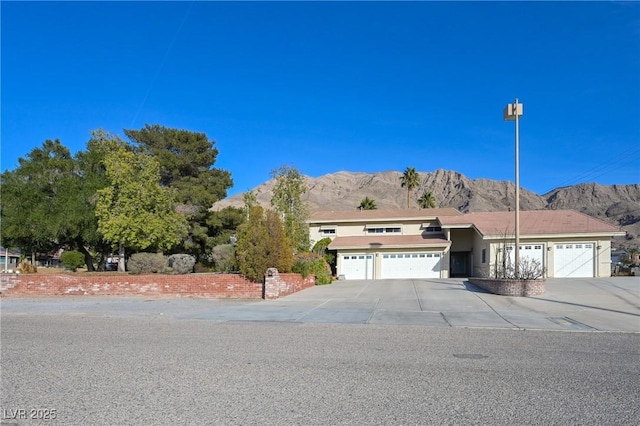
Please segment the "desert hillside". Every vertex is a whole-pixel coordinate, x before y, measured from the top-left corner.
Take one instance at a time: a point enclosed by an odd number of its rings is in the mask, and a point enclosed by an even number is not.
[[[583,212],[623,228],[630,235],[615,241],[615,245],[638,245],[640,233],[640,185],[603,185],[589,183],[554,189],[545,195],[539,195],[521,187],[520,205],[522,210],[557,209],[571,209]],[[308,191],[303,198],[307,201],[311,210],[348,210],[357,208],[364,197],[373,198],[379,209],[406,207],[406,190],[400,187],[401,172],[391,171],[376,173],[362,173],[341,171],[316,178],[307,177]],[[417,200],[425,190],[432,191],[438,207],[452,207],[464,212],[495,211],[507,210],[514,207],[514,186],[513,182],[484,179],[470,179],[455,171],[437,170],[433,172],[419,173],[421,185],[411,193],[411,206],[417,208]],[[274,182],[270,180],[254,189],[262,206],[269,207]],[[213,207],[217,210],[229,206],[243,207],[242,194],[217,202]]]

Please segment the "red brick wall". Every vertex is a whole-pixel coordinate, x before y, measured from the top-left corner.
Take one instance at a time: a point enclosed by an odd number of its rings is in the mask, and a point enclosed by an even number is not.
[[[541,295],[545,292],[546,286],[545,280],[498,280],[482,278],[469,278],[469,282],[481,288],[494,294],[509,296],[526,296],[524,297]]]
[[[265,299],[273,299],[291,294],[304,289],[315,286],[315,275],[310,275],[304,278],[299,274],[291,273],[280,273],[274,268],[269,268],[265,277],[265,288],[264,295]]]
[[[5,296],[35,296],[80,295],[111,295],[190,296],[220,298],[245,298],[254,299],[263,297],[263,283],[252,281],[239,274],[212,274],[208,273],[180,275],[165,275],[93,274],[39,274],[5,275],[0,278],[0,291]]]

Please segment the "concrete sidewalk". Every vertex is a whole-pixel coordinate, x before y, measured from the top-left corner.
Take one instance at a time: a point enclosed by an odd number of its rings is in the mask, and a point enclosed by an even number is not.
[[[527,298],[500,296],[487,293],[462,279],[413,280],[337,281],[330,285],[314,287],[278,300],[261,301],[179,298],[161,298],[82,296],[71,296],[44,298],[3,298],[0,303],[2,315],[59,314],[104,316],[143,316],[153,318],[196,319],[215,321],[258,321],[308,323],[344,323],[433,326],[590,331],[611,331],[640,332],[640,277],[618,277],[605,279],[549,279],[545,295]]]

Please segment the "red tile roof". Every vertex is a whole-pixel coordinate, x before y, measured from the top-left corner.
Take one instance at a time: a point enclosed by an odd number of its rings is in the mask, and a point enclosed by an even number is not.
[[[337,237],[332,241],[328,248],[333,250],[336,249],[359,248],[390,248],[401,247],[405,248],[412,247],[446,247],[450,245],[450,241],[446,240],[443,235],[430,235],[428,239],[420,235],[388,235],[386,236],[359,236]]]
[[[330,221],[336,222],[345,221],[349,222],[354,221],[380,220],[387,221],[398,221],[403,219],[414,220],[425,220],[442,216],[460,216],[463,214],[454,208],[434,208],[432,209],[404,209],[382,210],[358,210],[358,209],[343,211],[318,211],[311,214],[308,223],[314,223]]]
[[[520,211],[520,234],[525,235],[577,234],[582,233],[598,233],[624,235],[624,231],[603,221],[573,210],[543,210],[539,211]],[[477,213],[469,213],[462,216],[443,216],[438,219],[444,228],[453,227],[475,226],[483,236],[514,234],[515,224],[515,212],[479,212]]]

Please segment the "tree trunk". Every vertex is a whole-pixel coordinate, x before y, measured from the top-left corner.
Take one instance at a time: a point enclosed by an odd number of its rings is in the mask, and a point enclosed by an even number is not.
[[[93,263],[93,258],[89,251],[87,250],[81,242],[79,242],[78,245],[78,251],[82,253],[84,256],[85,262],[87,269],[88,272],[94,272],[95,270]]]
[[[121,272],[126,272],[125,261],[125,249],[124,247],[121,243],[119,246],[119,252],[118,271]]]

